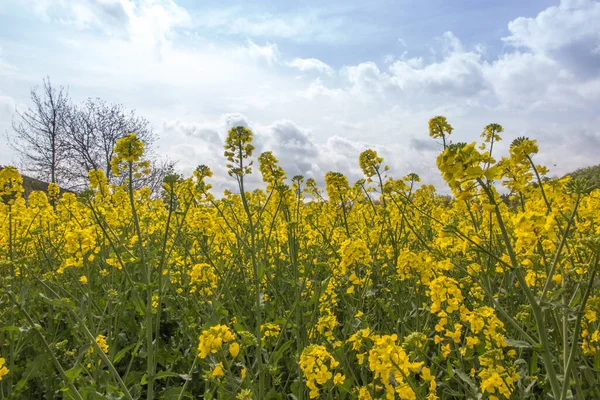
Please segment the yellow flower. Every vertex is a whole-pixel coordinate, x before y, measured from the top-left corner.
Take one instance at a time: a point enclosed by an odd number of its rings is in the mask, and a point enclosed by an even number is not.
[[[236,396],[236,400],[253,400],[252,391],[248,389],[242,389]]]
[[[108,354],[109,350],[109,346],[106,339],[106,336],[102,335],[98,335],[95,340],[98,345],[105,354]],[[88,350],[88,355],[91,355],[90,356],[94,353],[95,349],[95,347],[90,347]]]
[[[198,356],[203,359],[209,355],[215,353],[221,349],[223,343],[227,343],[235,340],[235,337],[231,330],[225,325],[217,325],[215,326],[203,331],[199,338],[198,350],[199,354]]]
[[[339,364],[332,355],[328,352],[324,346],[320,345],[310,345],[303,350],[301,354],[299,363],[302,371],[306,379],[306,384],[309,389],[309,396],[311,399],[319,397],[319,386],[323,386],[334,377],[331,370],[338,366]]]
[[[1,357],[0,358],[0,382],[3,378],[3,377],[7,375],[9,371],[7,367],[3,364],[5,364],[5,359]]]
[[[231,355],[231,356],[235,358],[239,354],[240,348],[240,347],[239,343],[235,342],[234,342],[229,345],[229,351]]]
[[[216,365],[211,374],[212,377],[222,377],[226,374],[224,374],[223,366],[222,362],[221,362]]]
[[[360,387],[358,391],[358,400],[372,400],[372,396],[370,395],[369,390],[365,387]]]
[[[344,381],[345,381],[346,377],[340,373],[336,373],[336,374],[333,379],[333,383],[336,385],[343,385]]]
[[[88,280],[86,276],[84,275],[80,277],[79,280],[83,285],[84,283],[84,285],[88,283]]]
[[[114,149],[114,155],[110,163],[112,172],[115,176],[119,176],[124,169],[126,164],[131,163],[137,163],[144,154],[144,143],[133,133],[130,134],[118,140]]]

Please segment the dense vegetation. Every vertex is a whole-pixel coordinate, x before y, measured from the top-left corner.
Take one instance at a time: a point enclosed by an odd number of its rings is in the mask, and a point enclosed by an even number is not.
[[[136,186],[136,181],[149,173],[143,143],[133,134],[118,140],[110,166],[112,175],[124,178],[122,184],[108,183],[103,170],[89,172],[89,190],[80,195],[61,193],[56,185],[23,199],[22,177],[11,167],[0,170],[0,396],[7,398],[217,398],[221,399],[306,398],[410,399],[491,398],[592,398],[600,396],[600,299],[597,276],[600,253],[600,190],[591,191],[584,180],[569,178],[546,180],[547,170],[533,162],[538,143],[522,137],[512,142],[508,156],[497,160],[491,156],[503,128],[495,123],[484,128],[482,145],[450,142],[452,128],[444,117],[434,117],[429,124],[430,135],[444,144],[436,162],[454,197],[438,196],[432,186],[420,184],[416,174],[393,180],[383,159],[373,150],[364,151],[358,160],[366,178],[351,186],[342,173],[328,172],[324,193],[313,180],[294,175],[290,181],[271,152],[260,154],[257,165],[267,188],[245,191],[246,177],[253,172],[252,132],[244,127],[231,128],[224,148],[230,174],[240,190],[217,198],[210,192],[211,169],[200,165],[191,177],[166,176],[161,194]],[[502,201],[498,189],[502,184],[510,193],[509,202]]]
[[[589,190],[594,190],[600,188],[600,165],[597,165],[588,167],[584,168],[581,168],[567,175],[574,179],[584,179],[588,181]]]

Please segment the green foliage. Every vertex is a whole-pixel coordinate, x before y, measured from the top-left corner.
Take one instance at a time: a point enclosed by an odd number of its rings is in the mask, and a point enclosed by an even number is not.
[[[592,190],[600,188],[600,164],[597,165],[578,169],[577,170],[566,175],[576,179],[581,178],[588,180],[588,192],[592,191]]]

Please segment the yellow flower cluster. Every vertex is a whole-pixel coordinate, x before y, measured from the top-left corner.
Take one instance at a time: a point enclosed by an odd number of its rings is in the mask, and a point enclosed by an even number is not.
[[[191,293],[197,292],[204,296],[211,296],[216,288],[218,280],[217,276],[214,271],[214,268],[210,265],[206,263],[200,263],[194,265],[190,273],[190,283],[192,286],[190,290]]]
[[[13,204],[18,197],[24,190],[22,186],[23,180],[17,169],[11,166],[1,168],[0,173],[0,198],[4,204],[8,204],[9,205]]]
[[[262,340],[264,344],[268,338],[276,338],[280,333],[281,329],[280,325],[269,323],[268,323],[261,325],[260,328],[262,335],[261,340]]]
[[[139,178],[143,172],[143,174],[148,175],[150,171],[150,165],[149,161],[145,161],[139,162],[144,153],[144,143],[133,133],[130,134],[118,140],[114,150],[114,155],[110,162],[112,173],[116,176],[120,176],[130,166],[132,167],[131,171],[134,176]]]
[[[311,399],[319,397],[319,386],[323,387],[325,385],[334,378],[333,371],[339,364],[323,345],[310,345],[303,350],[299,361],[300,367],[306,380],[306,384],[310,391],[309,396]],[[339,383],[342,374],[335,374]]]
[[[109,350],[109,346],[107,342],[107,339],[105,335],[98,335],[95,339],[96,342],[102,351],[106,354],[108,354]],[[96,350],[95,347],[90,347],[88,350],[88,356],[92,356]]]
[[[451,145],[445,149],[443,153],[438,156],[437,161],[438,167],[442,173],[444,178],[452,190],[457,199],[462,200],[467,199],[475,195],[475,190],[477,186],[477,180],[480,179],[494,180],[498,175],[498,169],[495,167],[486,168],[486,164],[488,165],[494,163],[494,159],[490,156],[488,152],[480,153],[476,148],[476,142],[469,144],[459,143]]]
[[[586,307],[582,321],[582,329],[581,336],[583,340],[582,349],[585,355],[591,356],[595,356],[600,353],[600,295],[595,295],[590,298]]]
[[[8,368],[5,365],[5,359],[1,357],[0,358],[0,381],[2,380],[4,376],[6,376],[9,372]]]
[[[374,379],[379,379],[385,388],[386,399],[394,399],[396,394],[402,399],[411,400],[416,399],[416,394],[405,378],[411,374],[420,370],[424,363],[422,362],[411,362],[408,355],[401,346],[397,344],[398,336],[395,334],[391,335],[375,335],[370,338],[373,340],[373,346],[368,355],[369,367],[374,374]]]
[[[198,356],[203,359],[207,357],[208,355],[216,353],[221,349],[224,343],[235,342],[229,345],[231,354],[235,357],[239,351],[239,345],[235,341],[235,336],[231,330],[225,325],[217,325],[203,331],[198,340]]]

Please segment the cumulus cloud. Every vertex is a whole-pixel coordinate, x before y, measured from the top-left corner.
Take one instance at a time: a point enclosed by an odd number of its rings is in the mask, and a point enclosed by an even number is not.
[[[277,62],[280,56],[279,50],[277,44],[273,43],[267,43],[262,46],[257,44],[248,38],[247,42],[246,49],[249,55],[253,59],[261,59],[267,62],[267,64],[271,65],[276,62]]]
[[[274,155],[279,159],[282,166],[288,173],[290,177],[296,175],[312,176],[314,173],[314,168],[319,156],[319,151],[318,147],[314,142],[312,135],[308,130],[302,128],[292,121],[288,120],[279,120],[257,130],[259,145],[259,151],[273,151]]]
[[[92,0],[82,1],[60,0],[35,0],[33,4],[34,10],[45,19],[58,22],[83,30],[95,30],[109,36],[125,38],[134,42],[139,46],[148,46],[159,50],[168,40],[175,28],[189,24],[191,19],[186,9],[180,6],[173,0]]]
[[[548,8],[532,18],[520,17],[508,23],[510,35],[501,39],[510,46],[494,59],[486,59],[486,46],[480,43],[468,49],[453,32],[446,32],[440,37],[434,60],[427,62],[421,57],[408,58],[405,52],[395,62],[392,55],[385,56],[384,68],[371,60],[343,68],[346,81],[347,96],[354,96],[363,101],[368,100],[404,102],[410,107],[420,104],[432,108],[454,101],[465,104],[532,111],[554,107],[564,110],[586,107],[586,103],[600,100],[600,29],[600,2],[588,0],[563,0],[559,6]],[[320,81],[314,81],[305,92],[309,96],[339,94],[334,87],[328,87]]]
[[[507,43],[513,46],[527,49],[533,53],[545,56],[555,61],[560,65],[578,74],[582,74],[587,78],[600,76],[600,55],[598,51],[600,44],[600,2],[593,0],[562,0],[559,6],[550,7],[543,11],[533,18],[520,17],[510,22],[508,26],[511,35],[503,39]]]
[[[435,167],[435,155],[438,149],[426,145],[415,147],[400,144],[388,145],[367,141],[357,141],[335,135],[323,141],[317,140],[311,130],[303,127],[291,120],[277,120],[265,126],[249,120],[245,115],[237,113],[223,115],[213,121],[195,122],[186,122],[175,120],[162,122],[161,137],[167,137],[178,144],[170,146],[167,157],[180,160],[178,166],[184,174],[189,175],[198,164],[207,164],[215,173],[212,183],[217,194],[226,189],[236,190],[236,181],[227,176],[226,161],[223,155],[223,144],[227,129],[233,125],[245,124],[253,130],[255,150],[253,158],[255,165],[259,154],[265,151],[272,151],[290,178],[296,175],[313,178],[323,185],[325,174],[329,171],[343,172],[352,183],[364,177],[358,163],[360,153],[368,148],[372,148],[385,158],[386,164],[390,166],[392,176],[399,178],[414,171],[422,176],[426,182],[438,184],[443,191],[439,174]],[[262,185],[260,174],[256,166],[253,174],[247,177],[248,188],[252,189]]]
[[[385,97],[414,102],[415,98],[422,102],[432,103],[438,101],[447,101],[448,97],[456,99],[472,98],[484,93],[490,87],[484,76],[484,71],[487,64],[480,53],[475,50],[466,51],[459,39],[450,32],[446,32],[441,38],[443,59],[426,64],[422,57],[404,58],[394,61],[388,56],[385,62],[388,66],[382,70],[375,62],[370,61],[351,66],[347,66],[344,70],[348,85],[350,94],[359,96],[363,99],[371,99]],[[321,92],[326,91],[321,88]]]
[[[473,52],[464,52],[454,51],[441,62],[421,66],[420,60],[396,61],[389,68],[394,83],[405,92],[423,92],[450,95],[457,97],[477,95],[486,88],[487,84],[483,77],[481,56]]]
[[[171,140],[173,139],[173,134],[179,135],[184,137],[193,138],[198,138],[212,145],[220,146],[222,143],[217,130],[209,124],[197,123],[187,123],[177,120],[173,121],[164,121],[161,127],[162,136]]]
[[[297,69],[304,72],[309,71],[314,71],[326,74],[331,75],[335,72],[332,67],[320,60],[315,58],[296,58],[289,62],[285,63],[289,66]]]
[[[222,124],[225,128],[227,130],[237,126],[249,127],[249,123],[247,117],[240,113],[228,113],[223,115],[222,115],[220,119]]]

